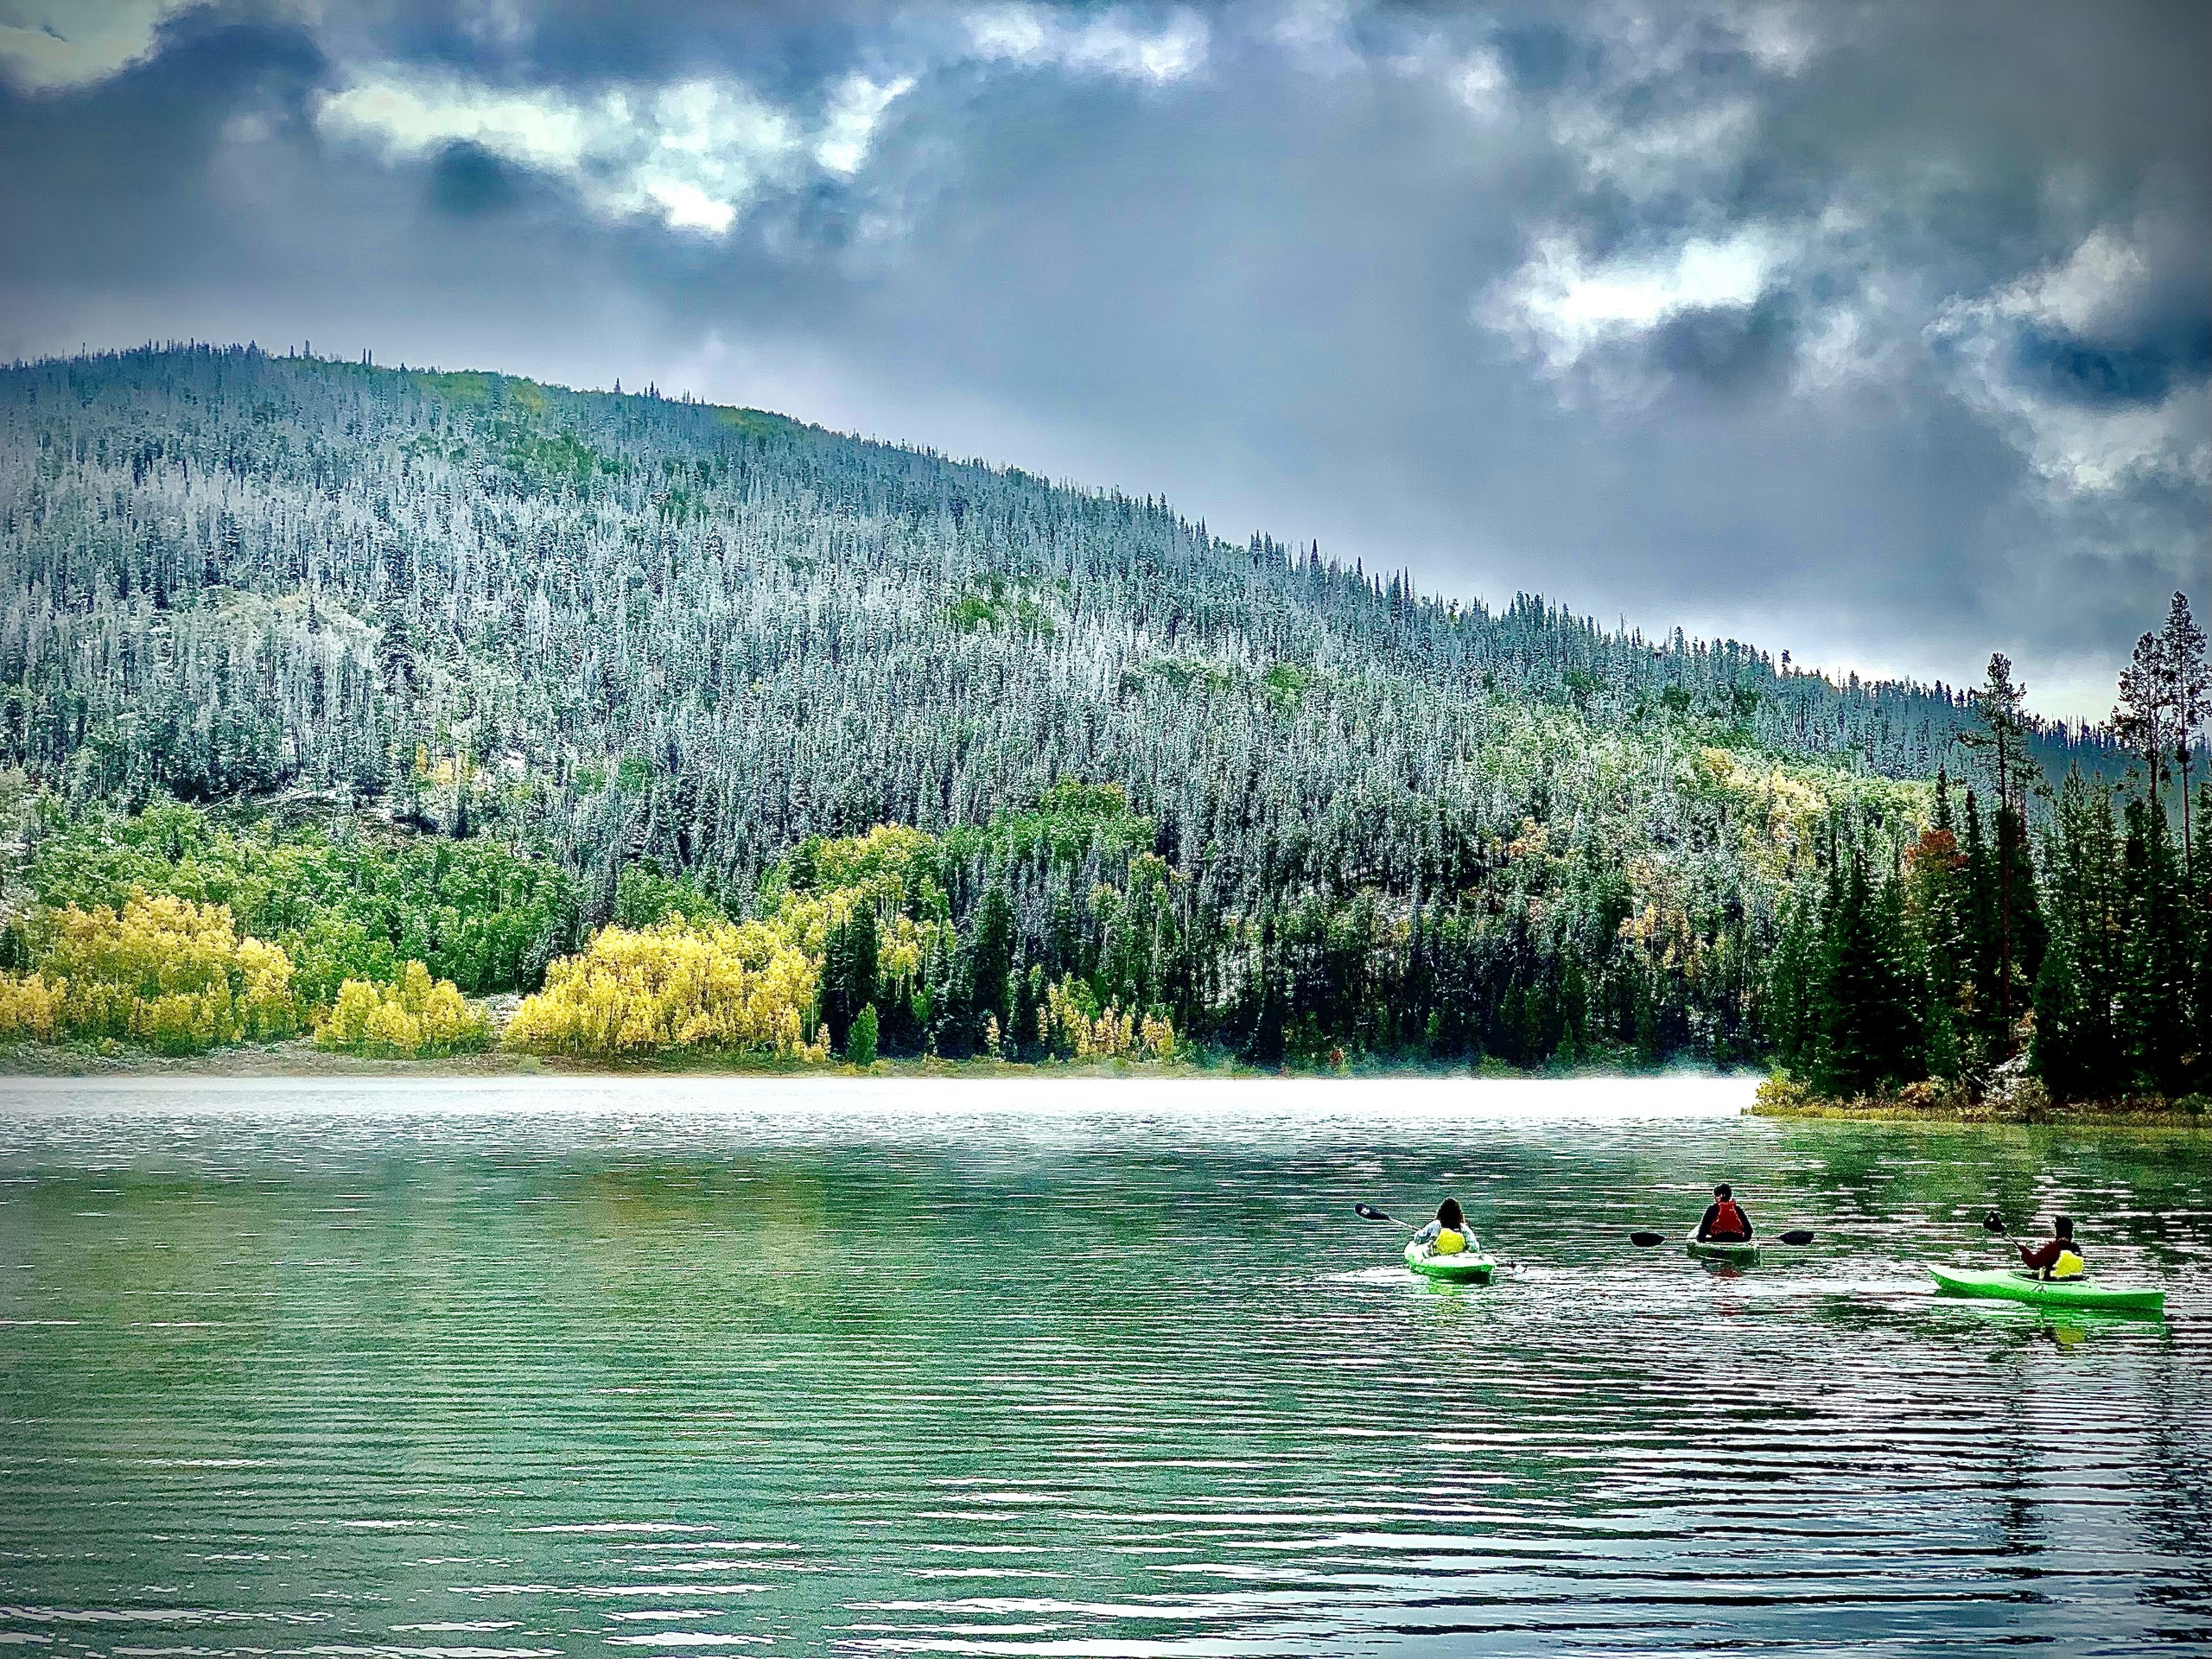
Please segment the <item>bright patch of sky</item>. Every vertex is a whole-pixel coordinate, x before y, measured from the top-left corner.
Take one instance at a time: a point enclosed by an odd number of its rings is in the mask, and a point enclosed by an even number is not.
[[[153,48],[158,25],[164,17],[184,9],[193,0],[0,0],[0,73],[34,91],[64,88],[95,82],[144,57]]]
[[[969,48],[976,57],[1036,67],[1052,67],[1160,85],[1185,78],[1204,66],[1210,41],[1206,24],[1192,12],[1179,10],[1154,29],[1118,9],[1098,14],[1034,4],[996,6],[972,12],[965,21]]]
[[[1649,332],[1685,312],[1718,308],[1748,308],[1758,301],[1778,263],[1777,242],[1770,232],[1745,229],[1724,238],[1693,238],[1662,251],[1588,262],[1570,238],[1553,235],[1539,240],[1529,261],[1482,311],[1486,321],[1523,341],[1555,374],[1571,369],[1594,347],[1606,341]]]
[[[467,143],[516,165],[565,177],[592,207],[610,217],[654,217],[673,230],[721,235],[731,231],[747,207],[766,193],[798,188],[817,171],[848,177],[861,167],[884,114],[912,82],[878,83],[856,74],[836,86],[819,122],[811,126],[730,79],[701,78],[657,88],[616,87],[588,99],[553,89],[507,90],[474,80],[385,67],[364,72],[347,87],[321,100],[315,116],[324,130],[370,143],[393,158],[416,157]]]

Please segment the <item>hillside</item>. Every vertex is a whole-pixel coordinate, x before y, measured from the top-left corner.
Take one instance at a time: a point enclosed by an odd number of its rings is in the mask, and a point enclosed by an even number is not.
[[[521,987],[619,911],[625,876],[682,883],[741,920],[807,883],[813,844],[889,823],[926,833],[944,934],[909,971],[905,1041],[972,1046],[982,1009],[959,955],[986,894],[1005,897],[1012,972],[1083,979],[1092,1007],[1160,1007],[1184,1033],[1264,1059],[1349,1049],[1531,1063],[1618,1052],[1738,1059],[1766,1052],[1764,969],[1789,904],[1816,884],[1823,837],[1899,847],[1927,823],[1935,772],[1971,773],[1965,698],[1911,683],[1835,684],[1745,645],[1614,633],[1526,597],[1493,613],[1265,539],[1229,544],[1160,504],[839,435],[757,411],[556,389],[491,374],[422,372],[204,348],[138,352],[0,371],[0,757],[80,826],[168,798],[273,813],[277,830],[353,825],[508,846],[574,888],[573,912],[506,972]],[[2035,727],[2027,743],[2046,771],[2119,769],[2097,736]]]

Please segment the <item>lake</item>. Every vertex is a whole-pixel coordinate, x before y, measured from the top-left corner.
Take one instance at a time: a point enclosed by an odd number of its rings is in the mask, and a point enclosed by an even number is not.
[[[1740,1079],[1539,1084],[590,1079],[50,1082],[0,1079],[0,1641],[54,1653],[1395,1655],[2135,1653],[2212,1643],[2212,1141],[2202,1136],[1752,1121]],[[2166,1286],[2169,1318],[2071,1317],[1931,1297],[1921,1262],[1997,1261],[1975,1223],[1993,1205],[2018,1228],[2069,1209],[2101,1275]],[[1813,1227],[1817,1243],[1736,1273],[1627,1243],[1631,1227],[1681,1233],[1726,1178],[1765,1231]],[[1420,1219],[1449,1192],[1504,1266],[1490,1288],[1430,1286],[1399,1264],[1402,1232],[1353,1217],[1356,1200]]]

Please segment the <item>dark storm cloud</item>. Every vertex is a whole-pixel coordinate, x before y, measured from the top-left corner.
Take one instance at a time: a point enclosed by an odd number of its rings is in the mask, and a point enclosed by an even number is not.
[[[1655,332],[1652,355],[1670,375],[1690,378],[1719,392],[1776,386],[1786,373],[1796,350],[1794,309],[1786,296],[1770,296],[1753,306],[1706,307],[1682,311]]]
[[[131,47],[159,0],[80,0],[115,22],[0,86],[0,352],[176,335],[294,340],[604,384],[648,379],[1097,482],[1166,493],[1232,537],[1259,527],[1462,593],[1535,588],[1605,616],[1735,633],[1811,658],[1959,680],[2002,645],[2056,705],[2090,709],[2172,586],[2207,592],[2207,467],[2212,467],[2212,146],[2201,7],[2053,4],[1385,6],[1256,0],[1226,6],[764,3],[738,7],[516,0],[175,9]]]
[[[429,172],[429,197],[434,205],[446,212],[466,216],[503,211],[513,207],[519,196],[516,171],[480,144],[457,140],[437,153]]]

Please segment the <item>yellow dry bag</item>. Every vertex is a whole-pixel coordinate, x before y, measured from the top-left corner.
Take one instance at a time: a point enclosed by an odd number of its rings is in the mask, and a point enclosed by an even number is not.
[[[1466,1239],[1460,1232],[1447,1229],[1440,1231],[1433,1245],[1433,1253],[1440,1255],[1463,1253],[1466,1248]]]

